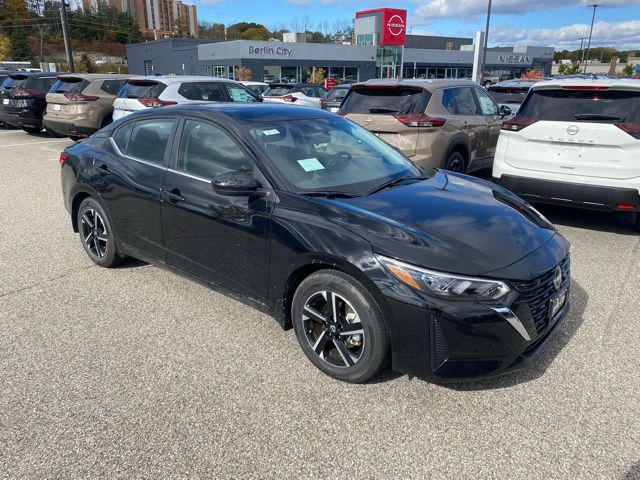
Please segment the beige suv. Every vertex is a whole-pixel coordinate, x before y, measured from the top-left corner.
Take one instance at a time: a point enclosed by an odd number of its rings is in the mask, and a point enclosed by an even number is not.
[[[509,114],[508,108],[499,109],[483,88],[473,81],[459,79],[420,80],[371,80],[353,85],[343,102],[339,113],[375,134],[420,165],[443,168],[458,172],[466,172],[491,167],[503,117]]]
[[[58,80],[51,88],[46,96],[47,106],[44,118],[44,125],[47,129],[69,137],[75,140],[88,136],[108,124],[112,121],[113,103],[118,92],[126,80],[131,75],[111,74],[68,74],[58,76]]]

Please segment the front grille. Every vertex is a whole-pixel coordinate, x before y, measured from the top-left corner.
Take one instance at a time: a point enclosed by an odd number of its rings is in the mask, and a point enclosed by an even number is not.
[[[547,328],[550,320],[549,315],[549,300],[557,291],[553,283],[555,267],[532,281],[520,281],[511,282],[516,289],[520,294],[514,306],[514,310],[524,306],[529,309],[538,334]],[[568,284],[570,277],[570,263],[569,256],[566,256],[560,263],[563,273],[563,286]]]

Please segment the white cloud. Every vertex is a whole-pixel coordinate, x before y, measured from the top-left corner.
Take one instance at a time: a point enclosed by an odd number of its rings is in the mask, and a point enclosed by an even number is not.
[[[465,17],[470,20],[474,20],[486,14],[487,6],[487,0],[427,0],[424,4],[416,9],[415,14],[420,20],[426,23],[447,18],[461,19]],[[492,13],[503,14],[521,14],[541,10],[553,10],[570,6],[586,6],[594,2],[591,0],[566,0],[561,2],[557,0],[536,0],[532,1],[522,0],[495,0],[492,5]],[[640,0],[607,0],[602,8],[613,8],[634,5],[640,5]]]
[[[526,29],[519,27],[507,25],[497,25],[492,28],[489,36],[490,44],[495,45],[546,45],[553,46],[557,49],[575,49],[580,47],[580,37],[588,37],[589,25],[585,24],[573,24],[555,29]],[[595,22],[594,27],[591,46],[612,46],[622,50],[638,48],[640,44],[640,19],[618,22]]]

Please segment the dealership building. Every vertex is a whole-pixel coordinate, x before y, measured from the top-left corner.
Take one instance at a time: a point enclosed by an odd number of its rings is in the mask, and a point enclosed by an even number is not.
[[[129,73],[142,75],[165,74],[203,75],[232,78],[237,67],[249,68],[255,81],[281,81],[296,82],[307,81],[315,69],[322,68],[327,76],[342,82],[363,81],[374,78],[471,78],[474,59],[473,38],[427,36],[406,34],[406,10],[392,9],[377,9],[357,12],[354,24],[355,44],[323,44],[294,41],[289,42],[236,40],[228,41],[182,39],[167,39],[127,45]],[[554,48],[541,46],[491,47],[486,54],[485,70],[490,76],[517,77],[524,71],[534,69],[551,74]],[[287,35],[285,39],[304,40],[300,35]]]

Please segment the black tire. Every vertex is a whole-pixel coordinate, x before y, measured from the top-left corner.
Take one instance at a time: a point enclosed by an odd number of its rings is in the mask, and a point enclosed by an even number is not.
[[[100,129],[101,129],[107,126],[113,122],[112,116],[110,115],[108,115],[103,118],[100,125]]]
[[[77,219],[80,241],[85,251],[91,260],[98,265],[107,268],[111,268],[120,264],[123,258],[118,252],[116,247],[114,233],[107,215],[99,203],[93,198],[89,197],[82,201],[78,209]]]
[[[444,164],[444,169],[455,172],[462,173],[466,173],[466,161],[464,157],[460,151],[456,150],[449,154]]]
[[[46,129],[47,134],[52,137],[57,138],[63,138],[67,136],[66,134],[59,133],[55,131],[50,129]]]
[[[22,130],[30,134],[36,134],[41,132],[42,130],[43,129],[38,127],[22,126]]]
[[[486,81],[483,85],[485,89],[488,89],[492,84],[492,82],[490,81]]]
[[[354,383],[361,383],[376,375],[388,364],[389,350],[389,341],[382,313],[371,294],[353,277],[335,270],[321,270],[307,277],[297,288],[292,303],[292,320],[297,339],[303,351],[314,365],[324,373],[338,380]],[[334,322],[328,298],[335,298],[338,312],[338,320]],[[312,312],[320,313],[323,321],[316,316],[306,314],[312,306]],[[348,331],[355,332],[351,335],[340,333]],[[313,348],[316,344],[319,353]]]
[[[75,135],[70,135],[67,137],[73,141],[77,141],[76,142],[80,140],[82,137]]]
[[[636,229],[639,233],[640,231],[640,213],[636,213],[635,224]]]

